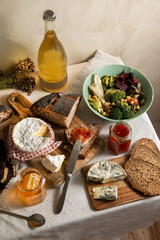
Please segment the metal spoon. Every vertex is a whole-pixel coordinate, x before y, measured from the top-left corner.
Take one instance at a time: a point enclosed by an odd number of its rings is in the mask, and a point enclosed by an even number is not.
[[[38,214],[34,214],[28,217],[26,216],[21,215],[14,213],[1,209],[0,208],[0,213],[5,214],[9,214],[7,215],[13,216],[18,218],[27,220],[29,225],[29,226],[34,227],[39,227],[44,225],[45,223],[45,219],[42,215]]]

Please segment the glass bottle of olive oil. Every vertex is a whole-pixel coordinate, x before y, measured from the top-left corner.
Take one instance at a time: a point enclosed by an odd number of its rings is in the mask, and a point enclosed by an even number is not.
[[[56,17],[54,12],[50,10],[46,10],[43,14],[43,18],[45,22],[45,35],[38,52],[38,66],[40,81],[41,86],[47,91],[51,92],[55,92],[60,90],[64,88],[67,82],[67,60],[65,51],[61,43],[57,37],[55,30],[55,21]]]

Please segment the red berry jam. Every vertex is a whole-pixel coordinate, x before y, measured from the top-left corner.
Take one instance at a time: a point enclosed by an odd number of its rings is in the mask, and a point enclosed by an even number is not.
[[[110,150],[117,155],[121,153],[124,153],[128,151],[130,145],[132,132],[131,128],[128,123],[122,122],[117,122],[115,125],[110,127],[110,132],[108,142],[108,146],[109,150]]]
[[[83,127],[77,127],[73,129],[71,133],[71,137],[73,140],[74,142],[78,137],[80,140],[80,136],[83,136],[83,141],[82,142],[86,141],[86,139],[87,139],[91,136],[91,132],[92,133],[90,129],[89,130]]]
[[[115,135],[122,138],[128,136],[129,132],[128,126],[127,128],[126,126],[122,124],[118,124],[114,126],[116,127],[113,128],[113,133],[114,131]]]

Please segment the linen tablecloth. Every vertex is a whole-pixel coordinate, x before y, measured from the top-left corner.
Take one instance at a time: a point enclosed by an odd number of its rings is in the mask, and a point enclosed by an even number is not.
[[[71,180],[68,190],[64,207],[61,213],[57,215],[54,212],[61,187],[57,189],[48,189],[46,198],[42,203],[31,207],[24,207],[18,198],[14,189],[16,178],[11,181],[8,185],[8,188],[0,196],[0,207],[4,208],[17,213],[26,215],[28,216],[34,213],[40,213],[46,217],[46,224],[40,228],[30,229],[25,220],[21,220],[10,216],[0,214],[0,240],[38,239],[39,240],[46,239],[71,240],[94,239],[100,240],[109,238],[110,239],[120,239],[121,236],[127,232],[132,231],[138,228],[147,226],[151,224],[156,220],[160,220],[160,216],[159,212],[160,206],[160,195],[131,203],[126,204],[112,208],[99,211],[95,211],[92,207],[85,184],[82,171],[79,171]],[[83,90],[79,87],[83,85],[83,83],[86,73],[92,71],[95,66],[96,59],[95,58],[86,63],[82,63],[68,66],[68,77],[69,81],[65,92],[77,92]],[[141,117],[129,121],[133,131],[131,147],[139,138],[146,137],[153,139],[160,149],[159,140],[152,125],[152,124],[146,112]],[[92,122],[101,124],[101,131],[100,136],[105,140],[107,139],[110,125],[112,125],[112,122],[101,119],[88,109],[83,100],[82,101],[76,114],[87,123]],[[108,55],[108,57],[99,50],[96,55],[102,55],[106,59],[97,61],[97,67],[110,63],[124,64],[121,60]],[[37,89],[30,96],[24,95],[26,97],[32,102],[34,102],[43,96],[48,94],[41,89],[39,85],[37,85]],[[105,149],[91,162],[109,159],[115,157]],[[14,90],[2,90],[0,97],[0,104],[7,104],[7,96]],[[107,62],[106,58],[112,60]]]

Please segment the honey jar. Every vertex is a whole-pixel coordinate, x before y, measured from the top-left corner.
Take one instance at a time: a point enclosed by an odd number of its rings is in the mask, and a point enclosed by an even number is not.
[[[108,149],[110,150],[117,155],[123,153],[127,152],[129,148],[131,141],[132,134],[132,130],[129,124],[125,122],[117,122],[117,123],[110,127],[109,137],[108,142]]]
[[[39,170],[38,170],[34,168],[25,168],[18,174],[17,178],[16,189],[17,187],[18,196],[25,205],[29,206],[37,204],[43,201],[45,197],[46,193],[46,180]]]

